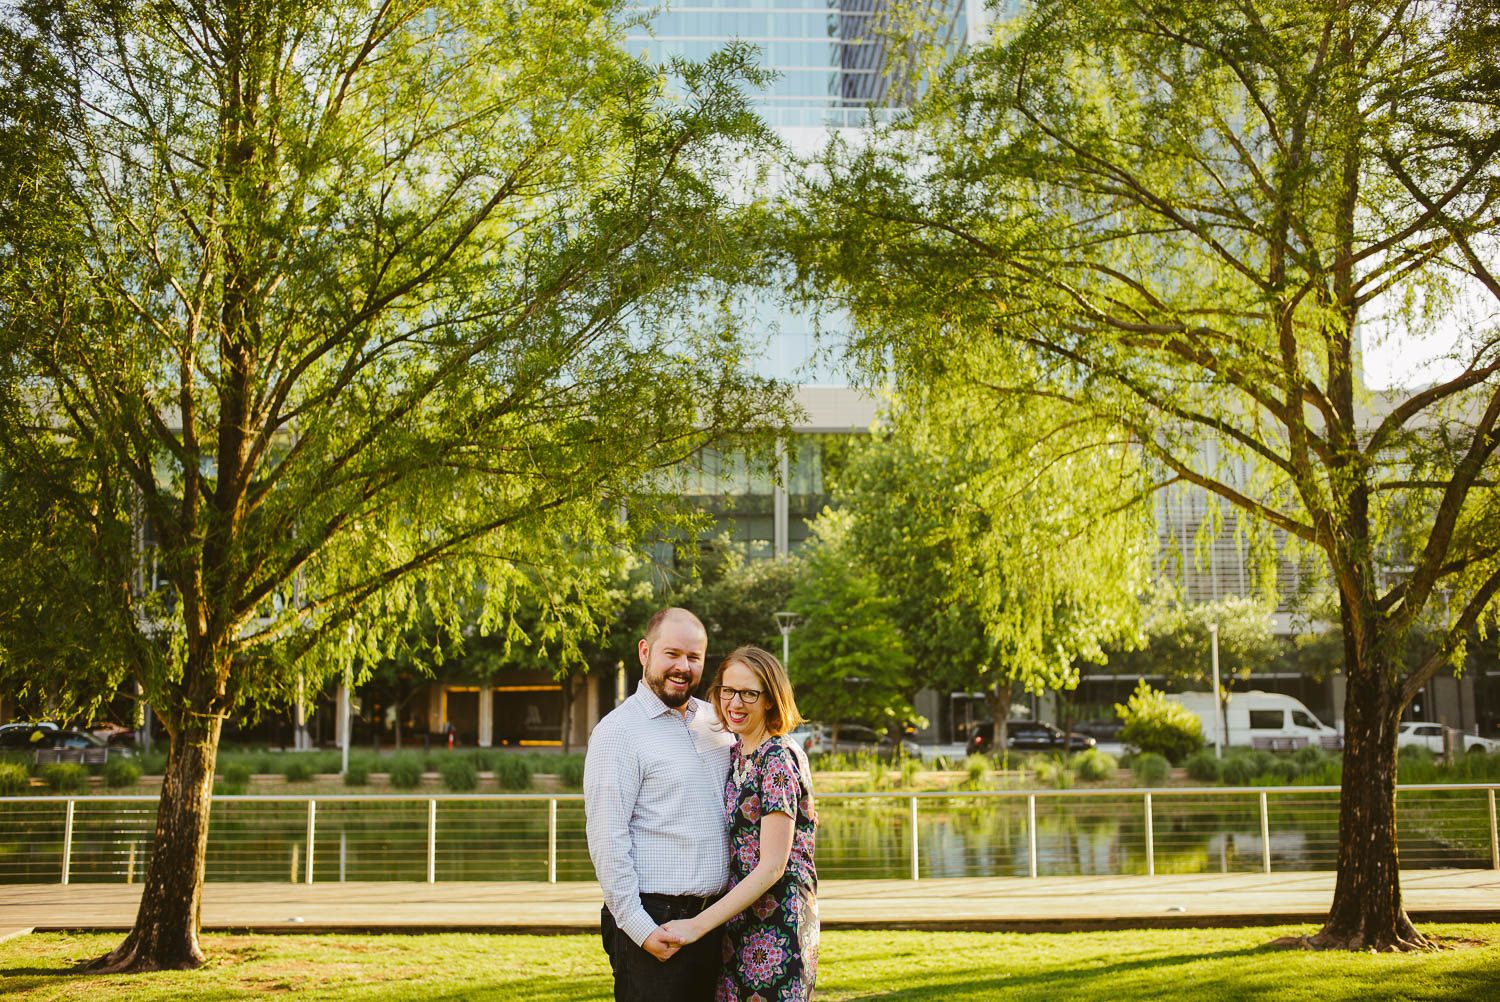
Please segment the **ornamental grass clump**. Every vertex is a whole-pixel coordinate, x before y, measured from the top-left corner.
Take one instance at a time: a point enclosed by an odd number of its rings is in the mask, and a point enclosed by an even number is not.
[[[300,754],[294,754],[282,763],[282,771],[287,783],[298,783],[311,781],[315,773],[315,763],[310,759]]]
[[[413,789],[420,785],[423,775],[423,764],[420,759],[411,755],[399,754],[392,758],[389,768],[389,782],[392,787],[398,789]]]
[[[21,795],[29,791],[31,784],[31,779],[28,769],[24,765],[14,762],[0,762],[0,795],[7,796],[14,796]]]
[[[583,782],[584,766],[584,755],[569,755],[563,757],[556,768],[560,783],[566,788],[581,788]]]
[[[1114,756],[1093,748],[1075,754],[1069,761],[1069,766],[1077,773],[1078,777],[1088,782],[1099,782],[1112,778],[1119,767],[1118,762]]]
[[[439,770],[445,786],[452,792],[469,792],[477,788],[479,780],[478,771],[472,759],[467,756],[455,756],[441,763]]]
[[[102,770],[103,779],[106,786],[111,789],[122,789],[131,788],[137,785],[142,771],[135,763],[120,757],[111,757],[105,763]]]
[[[1132,769],[1139,782],[1148,785],[1158,785],[1166,781],[1171,771],[1171,764],[1165,756],[1154,752],[1144,752],[1134,757],[1131,764]]]
[[[83,765],[75,763],[53,763],[44,767],[41,774],[43,779],[52,790],[62,793],[80,793],[86,791],[88,784],[88,771]]]
[[[1223,761],[1211,751],[1203,750],[1190,756],[1185,763],[1186,770],[1190,778],[1204,783],[1217,783],[1222,779]]]
[[[252,773],[252,767],[244,762],[231,762],[222,769],[219,774],[220,793],[232,795],[241,795],[247,792]]]
[[[965,788],[973,790],[985,789],[988,785],[990,775],[994,767],[993,762],[983,754],[976,753],[968,756],[964,763],[965,781]]]
[[[530,787],[533,773],[530,761],[523,756],[514,754],[500,754],[496,762],[494,770],[497,782],[502,789],[515,790],[524,790]],[[581,768],[577,786],[582,785]]]

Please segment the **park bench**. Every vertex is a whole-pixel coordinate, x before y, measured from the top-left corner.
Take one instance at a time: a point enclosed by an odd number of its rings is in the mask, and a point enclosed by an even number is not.
[[[1298,736],[1258,736],[1252,738],[1252,746],[1255,751],[1294,751],[1306,745],[1306,738]]]

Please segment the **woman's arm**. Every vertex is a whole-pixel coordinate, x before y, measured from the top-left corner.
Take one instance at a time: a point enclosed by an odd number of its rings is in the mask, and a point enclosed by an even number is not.
[[[787,866],[795,829],[794,817],[780,811],[763,815],[760,824],[760,850],[757,864],[746,877],[717,902],[693,918],[668,922],[664,926],[665,934],[685,944],[693,942],[747,908],[757,900],[779,880]]]

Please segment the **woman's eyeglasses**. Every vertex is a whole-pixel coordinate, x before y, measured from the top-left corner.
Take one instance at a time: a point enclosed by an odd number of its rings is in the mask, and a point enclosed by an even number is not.
[[[754,705],[759,699],[764,690],[752,689],[738,689],[720,685],[714,688],[718,699],[723,702],[729,702],[737,695],[744,705]]]

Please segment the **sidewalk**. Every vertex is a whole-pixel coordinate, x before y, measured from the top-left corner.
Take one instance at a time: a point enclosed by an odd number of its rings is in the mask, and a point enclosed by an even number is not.
[[[1126,928],[1216,927],[1321,922],[1331,902],[1335,876],[1332,872],[1306,873],[955,879],[824,881],[819,890],[820,911],[823,928],[1056,931]],[[601,899],[596,884],[519,882],[445,883],[208,883],[203,890],[203,928],[291,932],[314,931],[572,933],[597,932]],[[132,925],[139,899],[140,884],[0,885],[0,938],[19,930],[126,930]],[[1402,873],[1405,907],[1415,921],[1500,922],[1500,870],[1433,870]]]

